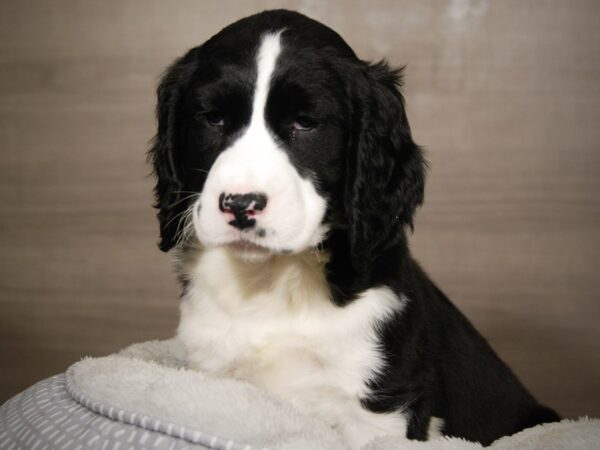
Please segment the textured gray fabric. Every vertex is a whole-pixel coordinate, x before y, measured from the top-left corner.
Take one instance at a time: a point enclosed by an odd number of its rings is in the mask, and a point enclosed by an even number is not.
[[[64,374],[60,374],[38,383],[13,398],[0,407],[0,450],[27,450],[60,449],[68,450],[89,449],[107,450],[149,448],[160,450],[206,449],[251,450],[250,446],[239,445],[229,441],[224,441],[209,435],[145,416],[118,410],[92,401],[80,395],[76,401],[67,391]]]
[[[300,415],[288,405],[272,398],[252,385],[235,380],[210,378],[199,372],[186,370],[179,343],[175,339],[135,344],[117,354],[99,358],[85,358],[72,366],[65,373],[38,383],[15,397],[0,408],[0,449],[63,448],[67,450],[81,448],[115,449],[154,448],[159,449],[202,448],[234,450],[259,450],[267,448],[282,450],[348,450],[336,433],[320,421]]]
[[[85,449],[118,450],[139,449],[178,450],[182,449],[261,450],[265,447],[275,450],[340,450],[346,447],[334,431],[317,420],[298,414],[286,404],[275,400],[253,386],[233,380],[209,378],[202,373],[186,370],[176,341],[149,342],[132,346],[119,354],[101,358],[87,358],[72,366],[67,372],[39,382],[16,396],[0,407],[0,450]],[[597,448],[600,441],[600,420],[583,418],[576,421],[564,420],[558,423],[540,425],[500,439],[487,448],[494,450],[582,450]],[[398,436],[377,438],[364,446],[360,450],[476,450],[484,448],[479,444],[453,438],[441,438],[426,442],[408,441]]]
[[[197,430],[238,443],[248,444],[256,448],[276,448],[280,450],[348,450],[340,435],[318,418],[305,416],[288,404],[249,383],[229,378],[214,377],[198,371],[186,369],[181,347],[176,340],[148,342],[132,346],[118,354],[97,358],[86,358],[70,367],[66,373],[67,386],[71,394],[78,393],[96,402],[111,406],[115,410],[131,411],[182,426],[190,430]]]

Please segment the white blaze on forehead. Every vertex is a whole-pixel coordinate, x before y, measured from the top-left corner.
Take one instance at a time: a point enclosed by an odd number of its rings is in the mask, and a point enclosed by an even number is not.
[[[264,116],[271,78],[275,68],[277,58],[281,50],[280,37],[281,31],[273,34],[268,34],[263,37],[256,59],[257,65],[257,76],[252,109],[251,126],[264,121]]]
[[[282,49],[281,30],[262,35],[255,56],[256,76],[252,100],[252,111],[249,125],[230,146],[219,155],[210,170],[193,217],[196,233],[202,243],[209,246],[226,245],[244,240],[277,251],[299,252],[322,241],[326,230],[321,224],[326,208],[326,201],[318,193],[312,180],[301,176],[290,160],[274,132],[269,129],[265,116],[272,81]],[[218,197],[224,193],[243,193],[260,192],[268,197],[267,207],[254,217],[255,226],[241,231],[228,223],[231,219],[223,214],[218,207]]]

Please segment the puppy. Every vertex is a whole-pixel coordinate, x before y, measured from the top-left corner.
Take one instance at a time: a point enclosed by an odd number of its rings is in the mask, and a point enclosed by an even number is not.
[[[440,434],[486,443],[543,422],[559,420],[556,413],[538,403],[465,318],[411,258],[405,229],[411,228],[415,210],[423,201],[425,162],[420,148],[413,142],[400,91],[401,70],[391,69],[385,62],[370,64],[357,58],[352,49],[331,29],[298,13],[276,9],[237,21],[179,59],[167,70],[158,89],[158,131],[150,154],[157,180],[155,191],[163,252],[173,249],[183,290],[178,335],[187,350],[190,367],[220,376],[247,380],[294,404],[298,409],[338,429],[351,447],[357,448],[379,435],[396,435],[421,441]]]

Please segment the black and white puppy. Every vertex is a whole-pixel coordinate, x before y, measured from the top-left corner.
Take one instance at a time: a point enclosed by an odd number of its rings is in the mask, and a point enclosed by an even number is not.
[[[404,229],[412,227],[413,214],[423,199],[425,163],[420,148],[413,142],[399,89],[401,72],[384,63],[370,64],[360,60],[337,33],[301,14],[279,10],[260,13],[232,24],[176,61],[166,72],[158,89],[158,132],[150,155],[157,178],[156,197],[163,252],[175,248],[178,273],[183,285],[179,337],[186,347],[190,367],[218,375],[247,380],[268,390],[339,430],[353,449],[382,434],[423,440],[440,433],[489,444],[497,438],[543,422],[559,420],[555,412],[538,404],[484,340],[411,258]]]

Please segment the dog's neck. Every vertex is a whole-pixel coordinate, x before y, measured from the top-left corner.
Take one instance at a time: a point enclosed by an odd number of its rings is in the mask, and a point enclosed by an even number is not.
[[[274,295],[280,298],[286,307],[293,308],[313,302],[331,301],[332,297],[326,277],[326,265],[329,259],[328,253],[320,249],[311,249],[298,254],[275,254],[262,261],[247,261],[235,255],[234,251],[226,247],[204,248],[198,245],[179,249],[176,258],[176,268],[184,287],[183,296],[199,291],[208,292],[217,298],[223,292],[227,292],[241,301],[257,299]]]

